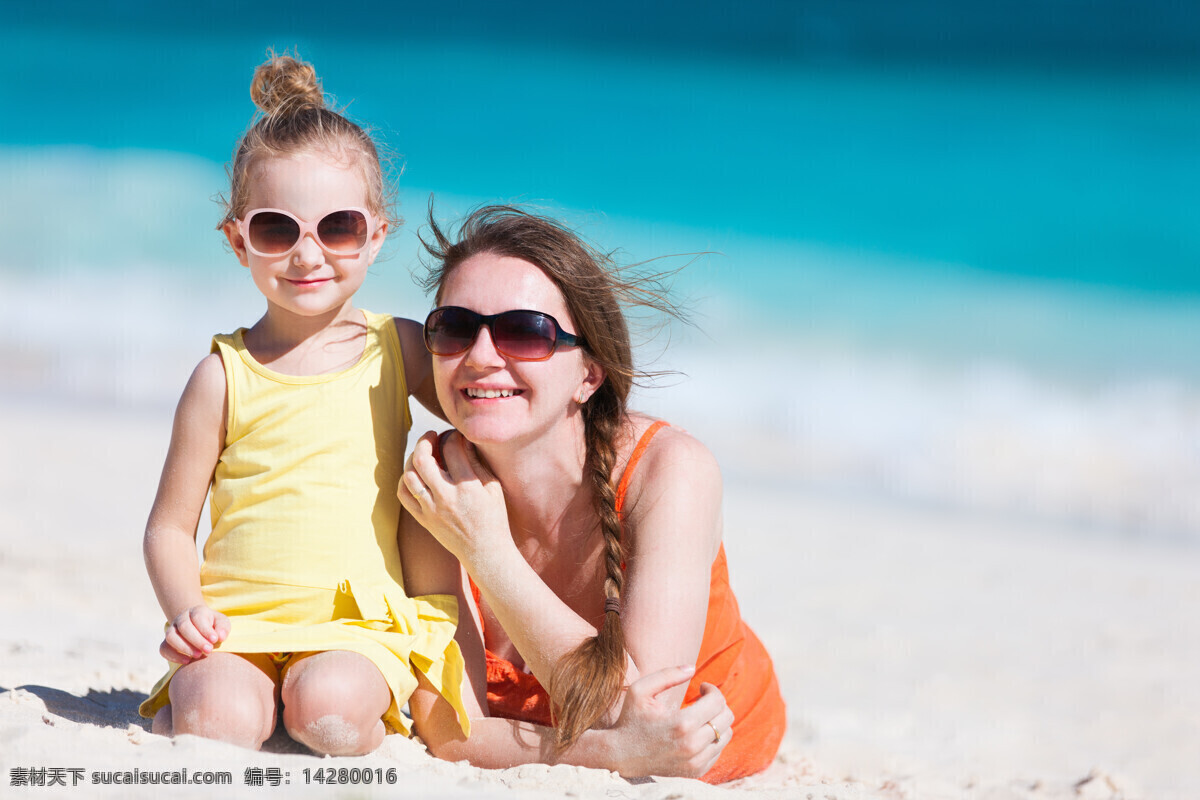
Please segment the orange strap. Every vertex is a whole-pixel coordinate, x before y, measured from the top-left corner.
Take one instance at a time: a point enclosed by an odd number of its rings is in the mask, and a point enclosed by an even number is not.
[[[629,483],[640,459],[648,447],[653,436],[663,427],[669,425],[665,421],[659,420],[651,424],[640,438],[635,447],[619,482],[616,492],[615,509],[619,517],[623,510],[625,497]]]

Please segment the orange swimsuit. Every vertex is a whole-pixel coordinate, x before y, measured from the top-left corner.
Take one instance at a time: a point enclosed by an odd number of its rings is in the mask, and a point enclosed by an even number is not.
[[[757,773],[771,764],[782,740],[786,724],[785,708],[769,654],[758,638],[741,619],[737,602],[730,587],[723,544],[712,566],[707,618],[694,675],[685,694],[685,706],[699,699],[701,682],[717,685],[734,715],[733,736],[712,769],[701,778],[708,783],[719,783]],[[487,696],[490,715],[548,726],[553,725],[549,697],[534,675],[521,671],[510,662],[487,650]],[[659,421],[651,425],[638,442],[618,486],[616,496],[616,512],[621,513],[628,484],[636,466],[654,434],[667,423]],[[478,589],[472,584],[476,605],[480,602]]]

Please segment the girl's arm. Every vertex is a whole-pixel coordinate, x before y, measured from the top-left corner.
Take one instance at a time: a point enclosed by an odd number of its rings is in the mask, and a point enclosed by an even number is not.
[[[219,355],[211,354],[201,361],[190,378],[176,410],[171,440],[155,500],[146,527],[143,548],[148,573],[161,607],[172,624],[159,650],[165,658],[184,664],[206,655],[228,635],[229,626],[226,617],[208,608],[201,594],[195,536],[205,498],[224,444],[226,407],[226,380]]]
[[[417,399],[423,406],[441,419],[446,419],[437,397],[433,378],[431,356],[424,344],[423,327],[420,323],[409,319],[393,318],[400,341],[404,363],[405,377],[410,395]]]
[[[463,760],[484,768],[503,768],[525,763],[564,763],[613,770],[629,778],[654,774],[698,777],[708,771],[728,742],[732,716],[718,690],[705,684],[701,698],[685,710],[667,693],[673,686],[685,686],[695,670],[676,667],[649,674],[629,687],[621,714],[612,728],[588,730],[573,746],[557,755],[553,749],[554,731],[543,726],[489,716],[486,698],[486,661],[476,606],[469,597],[459,563],[406,512],[401,520],[401,545],[406,587],[410,594],[445,593],[446,586],[452,584],[459,603],[459,624],[455,634],[466,663],[463,699],[472,722],[470,738],[464,738],[452,707],[419,672],[419,687],[409,701],[416,730],[437,757],[452,761]],[[723,733],[720,742],[715,742],[709,720]]]

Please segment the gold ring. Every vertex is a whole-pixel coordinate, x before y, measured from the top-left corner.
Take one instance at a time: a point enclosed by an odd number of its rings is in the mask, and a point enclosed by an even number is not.
[[[714,744],[719,743],[721,737],[719,732],[715,726],[711,721],[706,722],[713,731],[714,735]]]

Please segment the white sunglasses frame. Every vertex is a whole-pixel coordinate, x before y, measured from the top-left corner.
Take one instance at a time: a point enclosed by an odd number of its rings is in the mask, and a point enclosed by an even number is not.
[[[263,207],[250,210],[243,217],[236,220],[239,233],[247,250],[251,253],[262,258],[284,258],[290,256],[310,233],[314,240],[325,252],[338,256],[353,256],[361,254],[368,249],[378,227],[376,216],[366,209],[359,207],[347,207],[335,209],[322,215],[316,222],[309,222],[288,211],[276,208]],[[300,229],[298,237],[292,247],[281,253],[268,253],[260,251],[253,246],[249,234],[249,222],[255,215],[264,212],[279,213],[295,221]],[[345,211],[355,211],[361,213],[368,222],[368,232],[363,245],[352,251],[340,251],[329,248],[320,238],[317,229],[321,221],[332,214]]]

